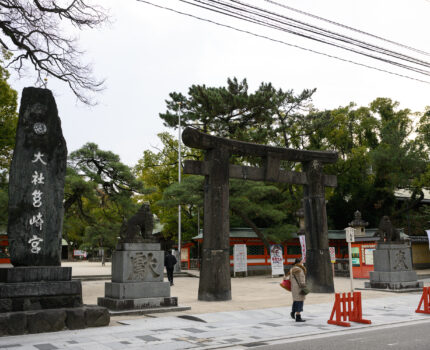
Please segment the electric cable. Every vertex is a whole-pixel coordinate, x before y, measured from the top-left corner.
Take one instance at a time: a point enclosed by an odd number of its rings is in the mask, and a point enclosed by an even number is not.
[[[289,43],[282,40],[276,39],[263,35],[258,34],[250,31],[234,27],[233,26],[221,23],[205,18],[164,6],[157,4],[151,2],[146,0],[135,0],[142,3],[178,14],[192,18],[236,31],[278,43],[288,46],[300,49],[306,51],[331,58],[344,62],[350,63],[359,66],[393,75],[415,81],[421,82],[426,84],[430,84],[430,81],[425,80],[418,78],[413,77],[403,74],[376,67],[363,63],[358,62],[348,59],[318,51],[294,44]]]
[[[379,40],[387,42],[391,44],[411,50],[424,55],[430,56],[430,53],[416,48],[384,38],[352,27],[345,25],[341,23],[330,20],[298,9],[293,8],[293,7],[282,4],[272,0],[263,0],[268,3],[290,10],[310,17],[341,27],[355,32],[375,38]],[[429,2],[430,0],[425,0]]]
[[[400,60],[404,60],[417,65],[422,65],[430,68],[430,62],[423,61],[412,57],[383,48],[351,38],[342,36],[342,35],[325,30],[317,27],[311,26],[325,32],[330,33],[330,38],[354,45],[369,51],[375,51],[382,54],[396,58]],[[361,51],[353,49],[324,40],[318,39],[313,36],[305,35],[302,33],[291,31],[287,32],[321,42],[360,54],[377,59],[375,56],[366,54]],[[232,7],[237,10],[244,10],[233,6],[221,1],[208,0],[204,1],[200,0],[190,0],[199,3],[205,3],[206,5],[215,7],[219,9],[221,8],[219,6],[209,5],[207,3],[214,3],[223,5],[228,7]],[[240,2],[241,1],[230,0],[230,2],[238,3],[264,12],[268,12],[264,9],[258,8],[254,6]],[[429,71],[423,71],[418,68],[408,68],[411,66],[402,66],[403,68],[412,70],[422,74],[427,74]],[[327,37],[328,36],[311,30],[298,27],[294,25],[288,24],[289,25],[307,31]],[[203,7],[185,0],[178,0],[194,6]],[[300,23],[304,23],[290,18],[286,18]],[[244,12],[256,14],[256,13],[245,10]],[[230,16],[231,14],[227,12],[223,14]],[[273,29],[284,30],[279,28],[275,28]],[[394,61],[386,61],[385,62],[389,63]],[[253,18],[253,22],[255,23],[255,18]],[[399,65],[400,64],[392,63],[391,64]],[[268,18],[267,15],[262,17]],[[282,17],[281,15],[275,14],[276,15]],[[264,24],[260,23],[262,25],[266,25],[267,23]],[[338,36],[336,38],[332,35]],[[273,18],[269,18],[269,19],[273,20]],[[205,9],[212,10],[207,8]]]

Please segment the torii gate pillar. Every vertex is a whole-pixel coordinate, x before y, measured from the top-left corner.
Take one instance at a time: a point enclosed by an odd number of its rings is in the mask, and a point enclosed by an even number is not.
[[[306,175],[307,183],[304,187],[304,198],[303,203],[305,218],[306,254],[306,266],[308,266],[307,282],[312,292],[319,293],[330,293],[334,292],[333,274],[330,264],[326,264],[330,259],[329,250],[325,196],[324,176],[321,163],[316,160],[303,163],[303,169]]]
[[[209,301],[220,301],[231,300],[230,254],[229,230],[229,151],[222,147],[211,149],[206,152],[206,160],[210,176],[205,176],[204,195],[204,236],[202,254],[202,260],[198,296],[198,300]]]

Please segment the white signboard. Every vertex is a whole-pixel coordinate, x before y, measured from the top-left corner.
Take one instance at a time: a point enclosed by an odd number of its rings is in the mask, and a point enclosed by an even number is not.
[[[247,253],[246,244],[236,244],[235,243],[233,252],[234,258],[234,273],[237,272],[247,272]]]
[[[329,250],[331,263],[336,263],[335,248],[336,247],[329,247]]]
[[[346,227],[348,228],[345,228],[346,236],[346,242],[355,242],[355,238],[354,234],[355,232],[354,228],[350,227]]]
[[[284,275],[284,261],[282,251],[282,246],[280,245],[271,245],[270,252],[271,259],[272,275]]]
[[[429,246],[429,250],[430,248],[430,230],[426,230],[427,236],[428,234]]]
[[[181,247],[181,261],[188,261],[188,257],[189,253],[188,255],[189,249],[187,248]]]
[[[87,256],[87,252],[82,250],[74,250],[73,253],[74,256],[80,256],[86,258]]]
[[[351,242],[355,242],[354,232],[354,228],[350,227],[346,227],[345,230],[346,236],[346,240],[348,244],[349,267],[350,279],[350,283],[351,293],[354,292],[353,279],[352,259],[352,255]],[[355,247],[355,248],[359,249],[356,247]]]
[[[364,257],[365,265],[374,265],[374,258],[373,253],[375,249],[373,248],[366,248],[364,251]]]
[[[299,235],[300,245],[301,245],[302,257],[303,261],[301,262],[305,263],[306,261],[306,242],[305,235]]]

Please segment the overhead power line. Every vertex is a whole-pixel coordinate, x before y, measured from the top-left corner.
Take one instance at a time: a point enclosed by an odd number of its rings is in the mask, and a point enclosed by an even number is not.
[[[259,34],[246,30],[235,27],[225,24],[217,22],[213,20],[201,17],[188,13],[184,12],[168,7],[153,3],[149,1],[145,0],[135,0],[142,3],[178,14],[223,27],[239,32],[254,36],[285,45],[331,58],[356,65],[397,76],[408,79],[428,84],[430,84],[430,81],[425,80],[417,78],[385,69],[358,62],[348,59],[342,58],[338,56],[329,54],[319,51],[311,49],[298,45],[289,43],[282,40],[271,38],[271,37]]]
[[[345,25],[341,23],[330,20],[310,13],[282,4],[272,0],[263,0],[268,3],[302,14],[306,16],[320,20],[352,31],[383,41],[387,42],[394,45],[405,48],[424,55],[430,56],[430,53],[407,45],[390,40],[358,29]],[[430,0],[425,0],[429,2]]]
[[[425,75],[430,75],[430,71],[421,68],[419,66],[430,67],[430,63],[407,55],[390,50],[365,42],[340,34],[329,31],[304,22],[262,9],[237,0],[222,1],[218,0],[180,0],[178,1],[219,13],[232,17],[239,18],[245,21],[283,31],[309,39],[333,46],[378,60],[409,70]],[[375,55],[375,53],[394,58],[399,61],[394,61],[390,59]],[[367,51],[357,50],[356,46]],[[419,67],[409,65],[409,63],[415,64]],[[408,64],[402,63],[402,61],[408,62]],[[344,44],[351,45],[346,47]]]

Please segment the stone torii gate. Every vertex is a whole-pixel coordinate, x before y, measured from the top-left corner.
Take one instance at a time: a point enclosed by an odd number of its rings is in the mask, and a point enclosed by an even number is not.
[[[186,128],[181,137],[185,145],[194,148],[202,149],[206,151],[205,161],[184,161],[184,174],[205,175],[204,196],[204,227],[202,259],[198,296],[198,300],[209,301],[222,301],[231,299],[231,291],[229,241],[229,178],[236,178],[248,180],[277,182],[304,185],[304,201],[306,245],[306,263],[308,270],[307,281],[312,292],[329,293],[334,292],[333,278],[328,247],[327,220],[325,201],[325,186],[334,187],[338,184],[336,176],[323,174],[322,169],[323,163],[333,163],[337,161],[338,153],[329,151],[308,151],[269,146],[227,139],[208,135],[191,128]],[[229,158],[232,154],[237,155],[262,157],[266,164],[261,168],[229,164]],[[281,170],[280,165],[281,160],[302,162],[303,172],[296,172]]]

